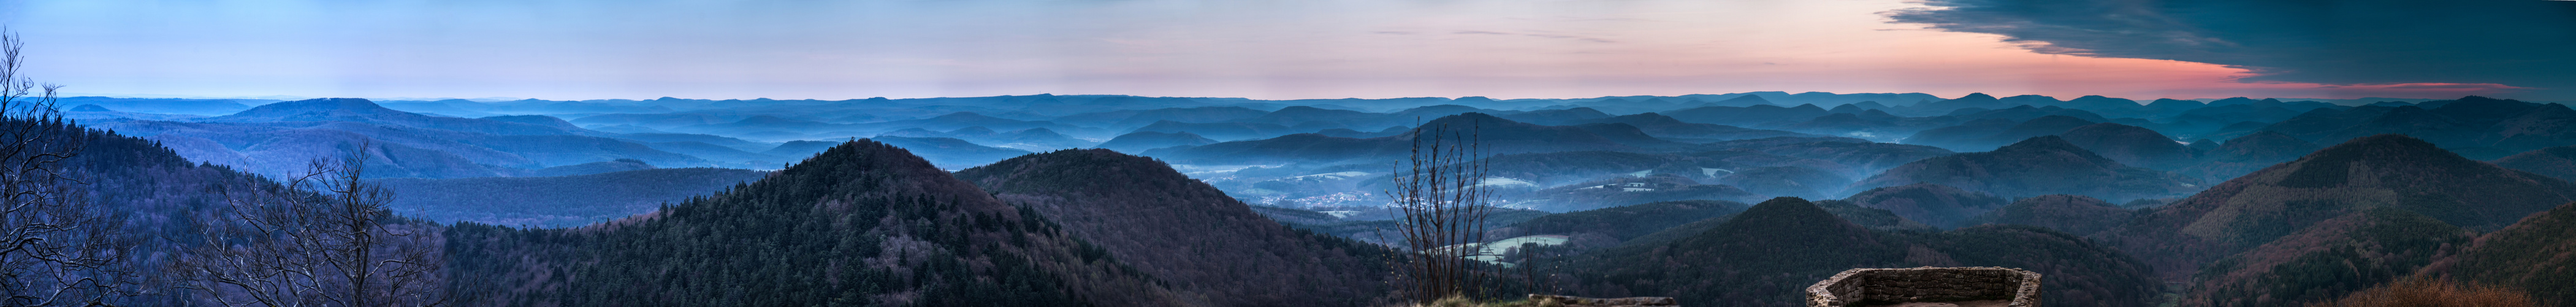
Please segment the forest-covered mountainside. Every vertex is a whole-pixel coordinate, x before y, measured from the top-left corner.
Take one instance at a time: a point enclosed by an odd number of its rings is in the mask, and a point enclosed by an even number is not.
[[[2359,138],[2223,183],[2184,200],[2145,213],[2133,223],[2094,236],[2156,265],[2161,276],[2174,281],[2198,272],[2204,265],[2291,235],[2326,220],[2375,208],[2396,208],[2427,216],[2448,224],[2476,230],[2500,229],[2526,216],[2576,199],[2576,184],[2480,162],[2437,148],[2434,144],[2403,135],[2382,135]]]
[[[1190,304],[1196,299],[1173,292],[1163,283],[1029,210],[1008,205],[968,183],[954,178],[906,150],[867,139],[841,144],[762,180],[719,194],[690,200],[647,215],[576,229],[521,229],[461,222],[446,232],[450,290],[459,304],[490,306],[577,306],[652,305],[687,302],[715,305],[769,305],[883,304],[887,305],[1158,306]]]
[[[1099,149],[1056,151],[1019,157],[955,173],[957,178],[976,184],[1004,202],[1029,209],[1062,227],[1068,234],[1092,243],[1177,290],[1216,306],[1343,306],[1379,304],[1389,292],[1386,260],[1388,248],[1291,228],[1267,218],[1215,188],[1176,172],[1160,161]]]
[[[2124,225],[2138,213],[2091,197],[2072,195],[2043,195],[2016,200],[2009,204],[1966,220],[1967,225],[1998,224],[2039,226],[2078,236],[2089,235]]]
[[[2526,289],[2542,299],[2553,302],[2576,302],[2576,287],[2567,286],[2576,283],[2576,241],[2569,238],[2576,238],[2576,201],[2526,217],[2512,226],[2481,235],[2463,251],[2424,270],[2425,274],[2453,278],[2459,280]]]
[[[1945,228],[1955,228],[1976,225],[1967,221],[1971,218],[2006,205],[2009,200],[1986,193],[1962,190],[1957,188],[1931,183],[1919,183],[1907,185],[1876,188],[1854,194],[1841,200],[1863,207],[1887,210],[1907,219]]]
[[[1570,260],[1580,284],[1568,288],[1581,295],[1608,297],[1635,296],[1669,296],[1679,298],[1684,306],[1792,306],[1800,304],[1799,290],[1849,268],[1937,266],[1999,266],[2023,268],[2044,274],[2042,294],[2049,303],[2086,306],[2149,306],[2158,286],[2146,266],[2117,251],[2074,236],[2042,228],[2023,226],[1982,226],[1936,233],[1876,231],[1848,222],[1807,201],[1794,198],[1776,198],[1728,217],[1714,228],[1672,241],[1638,241]]]
[[[2338,298],[2350,293],[2407,277],[2444,256],[2456,255],[2475,238],[2475,233],[2411,211],[2392,208],[2375,208],[2320,221],[2300,231],[2208,265],[2193,276],[2183,302],[2184,306],[2277,306],[2307,304]]]
[[[2071,143],[2123,164],[2159,170],[2174,170],[2188,166],[2196,159],[2199,153],[2167,136],[2147,128],[2113,123],[2099,123],[2066,130],[2058,135]]]
[[[2576,181],[2576,146],[2561,146],[2534,150],[2491,161],[2497,166],[2534,173],[2564,180]]]

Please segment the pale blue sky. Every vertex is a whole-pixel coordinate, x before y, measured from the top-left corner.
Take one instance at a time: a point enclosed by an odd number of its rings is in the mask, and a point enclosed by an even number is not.
[[[0,0],[0,22],[29,39],[30,75],[80,93],[198,96],[636,98],[820,98],[971,96],[1048,93],[1289,98],[1468,96],[1551,98],[1770,91],[1893,92],[2100,95],[2139,98],[2271,97],[2447,97],[2529,85],[2405,86],[2391,84],[2333,87],[2294,82],[2237,83],[2248,70],[2204,63],[2041,54],[1999,35],[1928,30],[1921,24],[1892,24],[1886,12],[1923,6],[1898,0],[1618,0],[974,1],[254,1]]]

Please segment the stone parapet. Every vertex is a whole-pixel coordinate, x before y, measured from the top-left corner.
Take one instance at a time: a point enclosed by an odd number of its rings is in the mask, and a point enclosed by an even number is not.
[[[1958,303],[1952,305],[1992,305],[2016,307],[2040,307],[2041,275],[2021,269],[1996,267],[1922,267],[1882,269],[1850,269],[1806,288],[1807,307],[1879,306],[1915,303]]]
[[[1532,294],[1527,297],[1529,302],[1539,306],[1590,307],[1675,307],[1680,306],[1673,297],[1640,297],[1618,298],[1593,298]]]

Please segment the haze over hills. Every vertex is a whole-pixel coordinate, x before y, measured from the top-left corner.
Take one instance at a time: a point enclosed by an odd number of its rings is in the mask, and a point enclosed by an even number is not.
[[[2101,155],[2109,159],[2128,165],[2160,170],[2173,170],[2182,168],[2192,163],[2200,153],[2171,138],[2146,128],[2112,123],[2098,123],[2070,129],[2058,134],[2070,143]]]
[[[2176,173],[2201,179],[2207,182],[2221,182],[2281,163],[2295,160],[2323,147],[2285,134],[2267,131],[2260,131],[2227,140],[2224,144],[2203,152],[2200,160],[2197,164],[2179,171]]]
[[[1488,237],[1514,237],[1532,235],[1563,235],[1569,237],[1569,245],[1585,249],[1606,248],[1689,223],[1713,219],[1722,220],[1726,217],[1742,211],[1749,206],[1738,202],[1705,200],[1655,202],[1546,215],[1492,230]]]
[[[1780,137],[1810,137],[1816,135],[1773,130],[1752,129],[1723,125],[1686,123],[1671,117],[1652,112],[1606,118],[1575,120],[1567,122],[1573,124],[1625,124],[1637,128],[1649,135],[1663,139],[1696,143],[1701,142]]]
[[[624,154],[524,152],[548,147],[396,141],[379,151],[412,157],[378,164],[407,169],[381,173],[438,178],[527,175],[537,168],[635,158],[661,167],[716,166],[762,169],[787,164],[820,148],[749,140],[844,140],[854,137],[946,137],[958,141],[916,140],[924,155],[956,170],[1030,151],[1109,145],[1119,128],[1162,124],[1161,132],[1210,136],[1230,133],[1244,144],[1203,143],[1185,138],[1144,145],[1117,144],[1121,150],[1166,159],[1200,177],[1203,164],[1289,164],[1288,168],[1317,169],[1366,161],[1358,158],[1389,153],[1382,133],[1428,116],[1481,113],[1492,119],[1552,125],[1623,125],[1627,126],[1571,126],[1609,142],[1589,141],[1579,133],[1555,133],[1503,150],[1537,152],[1577,149],[1688,155],[1711,150],[1751,151],[1841,164],[1795,166],[1860,179],[1914,160],[1947,153],[1871,142],[1895,140],[1882,135],[1921,134],[1905,143],[1941,143],[1935,135],[1963,135],[1964,140],[2000,145],[2033,135],[2062,135],[2090,121],[2094,132],[2078,133],[2072,144],[2126,165],[2171,170],[2211,183],[2300,151],[2295,143],[2267,150],[2264,159],[2242,157],[2248,153],[2186,155],[2222,150],[2173,146],[2149,141],[2156,136],[2188,136],[2215,124],[2209,118],[2270,119],[2280,110],[2332,113],[2351,108],[2336,104],[2270,99],[2223,99],[2214,104],[2183,100],[2157,100],[2152,103],[2096,96],[2068,100],[2032,95],[2001,97],[1978,95],[1952,99],[1924,96],[1910,101],[1846,98],[1918,95],[1755,92],[1723,95],[1641,96],[1564,99],[1409,98],[1405,99],[1259,100],[1221,98],[1159,98],[1106,95],[1045,95],[915,99],[791,100],[718,100],[684,99],[557,101],[392,101],[384,104],[492,114],[556,114],[565,120],[520,116],[483,119],[520,130],[563,130],[615,139],[669,155],[656,158]],[[285,146],[188,138],[147,129],[124,129],[164,139],[194,157],[249,166],[288,165],[304,159],[241,151],[245,148],[319,148],[321,144]],[[350,107],[310,116],[344,126],[360,123],[409,123],[426,126],[459,120],[373,108]],[[1709,135],[1715,131],[1765,132],[1767,127],[1820,135],[1878,135],[1845,141],[1792,144],[1749,143],[1723,139],[1761,135]],[[2458,109],[2445,114],[2464,116],[2511,105],[2475,99],[2381,103]],[[1748,176],[1731,183],[1774,194],[1830,197],[1857,189],[1777,189],[1743,184]],[[741,126],[738,135],[673,134],[662,131],[717,124]],[[226,121],[272,121],[295,119],[269,111],[230,116]],[[1584,106],[1596,103],[1638,108],[1664,104],[1672,109],[1611,113]],[[622,134],[583,129],[612,126],[652,129],[656,133]],[[2223,124],[2242,133],[2261,132],[2263,122],[2241,121]],[[1722,174],[1703,174],[1699,181],[1721,183]],[[1979,127],[1984,133],[1933,132]],[[1529,133],[1496,132],[1510,137],[1536,137]],[[2246,145],[2282,143],[2268,135],[2265,141]],[[443,135],[417,138],[462,139]]]
[[[398,214],[444,223],[471,222],[492,225],[557,228],[577,227],[652,212],[667,204],[714,193],[763,178],[768,172],[712,168],[673,168],[669,169],[649,169],[564,176],[460,178],[446,179],[395,178],[376,181],[394,191],[394,201],[390,205]]]
[[[1988,152],[1965,153],[1921,160],[1891,169],[1853,184],[1852,189],[1856,190],[1921,183],[1932,183],[2009,197],[2022,197],[2053,194],[2071,194],[2123,201],[2135,199],[2172,197],[2197,192],[2201,187],[2197,181],[2159,171],[2128,166],[2097,155],[2055,136],[2039,136]]]
[[[1140,153],[1153,149],[1182,146],[1194,146],[1212,144],[1218,142],[1189,132],[1167,133],[1157,132],[1136,132],[1119,136],[1099,144],[1097,148],[1109,149],[1125,153]]]
[[[1442,127],[1446,138],[1476,137],[1492,154],[1585,150],[1635,150],[1664,147],[1676,147],[1682,144],[1648,136],[1633,126],[1621,125],[1576,127],[1538,125],[1515,122],[1480,113],[1470,113],[1439,118],[1425,123],[1421,127]],[[1405,135],[1364,139],[1339,138],[1312,134],[1301,134],[1266,140],[1227,142],[1163,151],[1148,151],[1148,155],[1189,163],[1212,164],[1265,164],[1284,161],[1329,163],[1355,159],[1384,159],[1404,152],[1414,136],[1424,134],[1426,128],[1417,128]]]
[[[322,157],[354,144],[370,144],[379,156],[374,164],[388,168],[378,173],[388,177],[446,178],[511,176],[540,168],[627,159],[674,167],[734,165],[658,150],[647,144],[605,137],[613,134],[554,124],[531,124],[512,119],[472,119],[429,116],[386,109],[364,99],[320,99],[267,104],[231,115],[195,119],[191,122],[141,121],[104,121],[93,126],[160,140],[194,160],[243,167],[260,173],[281,173],[299,166],[303,161]]]
[[[723,100],[681,99],[557,101],[531,100],[484,102],[462,100],[382,102],[407,107],[433,106],[454,112],[521,115],[552,114],[577,127],[651,133],[713,132],[739,142],[848,139],[916,129],[942,134],[980,126],[998,133],[1042,127],[1068,138],[1034,142],[947,135],[983,146],[1039,150],[1095,146],[1133,128],[1168,121],[1164,127],[1134,131],[1189,132],[1217,140],[1252,140],[1341,129],[1357,132],[1333,134],[1364,138],[1377,136],[1369,133],[1447,115],[1476,112],[1546,125],[1576,125],[1624,116],[1654,114],[1670,118],[1629,123],[1658,139],[1693,143],[1759,135],[1723,136],[1676,134],[1672,127],[1740,127],[1748,129],[1784,129],[1813,134],[1858,136],[1887,142],[1917,130],[1956,125],[1980,119],[2030,120],[2053,115],[2153,129],[2168,136],[2193,136],[2196,130],[2230,123],[2200,123],[2180,113],[2201,108],[2278,108],[2292,110],[2336,110],[2347,107],[2322,103],[2249,99],[2227,104],[2169,103],[2173,114],[2157,113],[2147,105],[2120,107],[2118,98],[2092,97],[2064,100],[2039,96],[1945,99],[1915,97],[1930,104],[1849,97],[1894,97],[1920,94],[1854,94],[1757,92],[1719,95],[1605,97],[1585,99],[1444,99],[1438,98],[1306,100],[1256,100],[1221,98],[1159,98],[1106,95],[1048,95],[909,99],[798,100]],[[789,162],[794,156],[760,155],[774,142],[751,146],[701,141],[742,151],[738,153],[695,144],[651,144],[677,141],[646,141],[648,149],[677,153],[708,161],[708,166],[764,168]],[[1636,105],[1656,101],[1732,101],[1724,105],[1672,105],[1671,109],[1608,113],[1582,106],[1591,103]],[[1998,146],[2021,139],[2013,136],[1983,136]],[[285,116],[236,116],[234,120],[286,120]],[[513,161],[480,160],[474,163],[514,168]],[[2451,106],[2457,101],[2429,101],[2426,106]],[[664,166],[689,166],[675,161],[650,161]],[[1056,105],[1079,105],[1089,109],[1052,109]],[[616,138],[618,133],[573,131]],[[1354,111],[1347,105],[1372,105]],[[898,133],[890,136],[934,136]]]

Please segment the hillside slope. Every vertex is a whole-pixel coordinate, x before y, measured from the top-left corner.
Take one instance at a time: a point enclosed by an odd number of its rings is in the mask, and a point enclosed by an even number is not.
[[[1798,306],[1800,289],[1849,268],[1937,266],[1997,266],[2025,268],[2045,275],[2042,294],[2049,303],[2076,306],[2147,306],[2155,291],[2146,266],[2118,252],[2063,233],[2029,226],[1982,226],[1937,233],[1875,231],[1847,221],[1808,201],[1785,197],[1763,202],[1727,218],[1713,228],[1670,240],[1638,240],[1572,260],[1579,284],[1570,288],[1579,295],[1607,297],[1636,296],[1674,296],[1685,306]]]
[[[2214,263],[2194,276],[2183,306],[2281,306],[2307,304],[2341,297],[2349,293],[2403,278],[2441,257],[2457,253],[2474,239],[2474,233],[2413,212],[2389,208],[2377,208],[2322,221],[2299,232]]]
[[[447,259],[457,304],[484,306],[638,306],[686,302],[720,305],[798,306],[835,304],[1064,306],[1068,305],[1161,306],[1192,304],[1143,273],[1026,209],[1013,208],[902,149],[871,141],[853,141],[836,146],[770,177],[724,193],[691,200],[648,215],[583,228],[523,230],[461,222],[448,230]]]
[[[2534,150],[2491,161],[2498,166],[2530,172],[2563,180],[2576,180],[2576,146],[2561,146]]]
[[[2020,199],[2002,207],[1968,219],[1969,225],[1989,224],[2024,225],[2043,227],[2079,236],[2094,234],[2124,224],[2136,215],[2134,211],[2123,209],[2109,203],[2088,197],[2071,195],[2045,195]]]
[[[2576,285],[2576,241],[2568,238],[2576,238],[2576,203],[2569,203],[2525,218],[2512,226],[2483,235],[2457,256],[2442,261],[2424,270],[2428,274],[2482,283],[2527,289],[2543,299],[2558,302],[2576,302],[2576,288],[2567,285]]]
[[[2325,220],[2373,208],[2399,208],[2435,218],[2446,223],[2472,229],[2498,229],[2528,214],[2576,200],[2576,184],[2469,160],[2426,142],[2402,135],[2381,135],[2355,139],[2218,185],[2205,192],[2146,213],[2131,224],[2095,236],[2156,265],[2161,276],[2174,281],[2198,271],[2202,265],[2271,242]]]
[[[1115,257],[1183,291],[1191,292],[1218,306],[1341,306],[1370,304],[1387,292],[1382,248],[1335,237],[1294,230],[1254,212],[1250,207],[1204,183],[1192,179],[1155,160],[1099,149],[1057,151],[1019,157],[955,173],[958,178],[977,184],[1003,201],[1029,208],[1064,227],[1070,234],[1101,246]]]
[[[1965,220],[2004,206],[2008,203],[2008,199],[1988,194],[1928,183],[1919,183],[1907,185],[1877,188],[1855,194],[1843,199],[1858,206],[1885,210],[1908,219],[1943,228],[1954,228],[1976,225]]]

